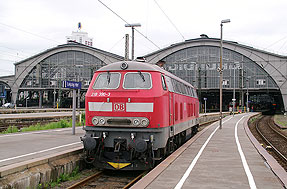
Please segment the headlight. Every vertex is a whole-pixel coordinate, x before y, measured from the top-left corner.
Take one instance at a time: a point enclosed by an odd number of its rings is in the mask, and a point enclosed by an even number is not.
[[[92,119],[92,123],[93,125],[97,125],[99,123],[98,118],[94,117]]]
[[[100,118],[99,120],[99,124],[104,125],[105,123],[105,119],[104,118]]]
[[[149,124],[149,120],[146,118],[145,118],[141,120],[141,124],[144,126],[148,126]]]
[[[133,121],[133,125],[138,126],[140,123],[139,119],[134,119]]]

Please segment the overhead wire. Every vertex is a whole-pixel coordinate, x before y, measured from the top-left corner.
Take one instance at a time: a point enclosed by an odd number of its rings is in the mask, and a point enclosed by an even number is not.
[[[131,24],[129,23],[123,18],[114,11],[100,0],[98,0],[99,2],[114,14],[124,22],[127,24]],[[135,28],[134,27],[135,31],[136,31],[142,36],[155,46],[159,49],[161,48],[157,45],[151,40],[137,29]]]
[[[17,62],[14,60],[4,59],[0,58],[0,60],[12,62]]]
[[[61,43],[57,41],[43,36],[30,32],[16,27],[2,23],[0,22],[1,25],[11,28],[15,30],[17,30],[31,35],[35,36],[39,38],[45,39],[53,42],[57,44]]]
[[[168,20],[176,30],[181,36],[184,41],[185,39],[185,37],[183,35],[172,21],[161,7],[157,1],[155,0],[154,1],[158,7],[166,17]]]
[[[279,49],[279,51],[284,47],[287,41],[287,39]]]
[[[147,49],[151,51],[153,51],[153,49],[149,47],[145,44],[142,44],[142,46],[143,46]],[[133,37],[129,36],[130,39],[133,39],[131,38]]]
[[[0,48],[5,48],[10,50],[15,51],[18,53],[24,54],[28,56],[29,56],[31,55],[27,53],[22,51],[23,50],[20,50],[8,47],[4,46],[0,44]]]
[[[5,55],[3,56],[8,56],[17,58],[21,59],[25,57],[22,56],[19,56],[17,52],[17,55],[15,55],[11,53],[6,51],[0,50],[0,54]]]
[[[122,41],[125,37],[124,35],[120,40],[115,43],[109,50],[110,51]]]
[[[284,37],[278,40],[270,45],[264,49],[262,50],[265,50],[271,47],[281,41],[285,39],[286,37],[287,39],[287,36],[284,36]],[[285,43],[286,43],[286,42],[285,41]]]

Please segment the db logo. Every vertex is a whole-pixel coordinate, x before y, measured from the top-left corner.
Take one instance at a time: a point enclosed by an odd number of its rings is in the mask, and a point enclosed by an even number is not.
[[[125,111],[125,103],[114,103],[114,111]]]

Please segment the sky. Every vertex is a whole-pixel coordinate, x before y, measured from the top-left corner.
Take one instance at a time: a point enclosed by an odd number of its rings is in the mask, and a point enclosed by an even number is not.
[[[124,56],[124,34],[131,34],[131,28],[124,27],[126,23],[140,23],[141,27],[136,29],[141,33],[135,32],[135,57],[145,55],[175,43],[190,39],[199,38],[201,34],[205,34],[212,38],[220,38],[220,21],[229,18],[231,22],[223,25],[223,40],[230,40],[262,50],[287,56],[287,0],[243,0],[239,1],[227,0],[138,0],[27,0],[1,0],[0,6],[0,76],[14,75],[14,63],[25,59],[49,49],[66,43],[66,36],[71,35],[72,31],[78,31],[78,23],[81,22],[83,32],[87,32],[89,36],[93,38],[93,47],[113,53]]]

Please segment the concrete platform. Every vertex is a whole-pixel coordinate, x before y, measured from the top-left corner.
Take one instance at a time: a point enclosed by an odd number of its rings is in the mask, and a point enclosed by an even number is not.
[[[276,125],[282,129],[287,129],[287,116],[285,115],[275,115],[274,117],[274,121]]]
[[[84,135],[83,127],[76,127],[76,134],[72,136],[72,128],[68,128],[58,129],[39,131],[20,133],[0,135],[0,167],[18,163],[29,160],[43,157],[70,149],[75,149],[83,146],[81,140],[80,142],[80,137]]]
[[[229,116],[223,120],[222,130],[218,128],[218,122],[213,124],[198,134],[189,141],[132,187],[133,188],[220,188],[285,188],[281,181],[273,172],[275,169],[272,170],[256,149],[245,132],[244,126],[246,126],[248,118],[254,114],[251,113],[247,114],[240,114],[233,117]],[[277,164],[276,169],[280,169],[282,174],[282,168]],[[283,178],[287,176],[286,172],[283,170]]]

